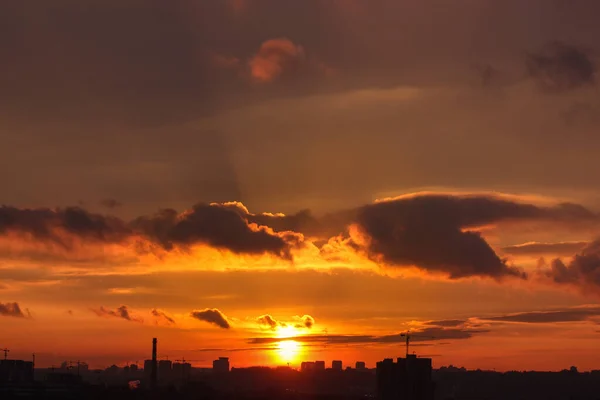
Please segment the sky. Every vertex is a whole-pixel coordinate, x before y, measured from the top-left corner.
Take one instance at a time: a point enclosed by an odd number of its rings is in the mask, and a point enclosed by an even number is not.
[[[594,0],[428,0],[297,0],[56,0],[0,3],[0,161],[0,347],[10,349],[9,357],[29,359],[35,352],[37,366],[59,365],[64,360],[84,360],[96,368],[142,361],[150,357],[152,337],[159,338],[159,356],[207,367],[218,356],[230,357],[232,366],[299,364],[306,360],[364,361],[372,368],[378,360],[405,355],[405,332],[412,334],[409,352],[432,357],[434,366],[450,365],[501,370],[600,369],[600,197],[598,156],[600,149],[599,24],[600,3]]]

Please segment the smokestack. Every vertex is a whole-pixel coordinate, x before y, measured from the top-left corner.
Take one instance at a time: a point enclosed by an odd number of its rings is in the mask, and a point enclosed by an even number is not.
[[[153,389],[156,388],[157,380],[157,338],[153,338],[152,356],[152,360],[151,381],[151,386]]]

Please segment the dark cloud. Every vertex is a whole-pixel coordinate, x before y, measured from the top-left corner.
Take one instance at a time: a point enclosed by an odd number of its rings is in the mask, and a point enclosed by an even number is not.
[[[600,307],[596,306],[587,307],[571,308],[561,310],[532,312],[526,312],[488,318],[480,318],[482,319],[492,321],[514,322],[527,323],[545,323],[568,322],[587,321],[587,320],[600,317]]]
[[[596,240],[585,247],[580,253],[575,255],[567,266],[561,259],[554,259],[549,270],[544,271],[544,274],[558,284],[569,284],[577,286],[584,290],[590,290],[596,292],[600,292],[600,241]]]
[[[101,201],[100,204],[105,207],[111,209],[117,208],[122,206],[123,204],[117,200],[115,199],[109,198]]]
[[[361,232],[366,238],[355,240],[357,248],[364,249],[371,258],[388,265],[413,265],[428,271],[446,274],[452,279],[474,276],[485,276],[497,279],[510,276],[526,279],[526,275],[521,269],[509,265],[497,255],[477,230],[478,227],[494,223],[536,220],[547,220],[555,222],[569,222],[581,220],[597,220],[597,215],[578,205],[565,203],[552,207],[543,207],[502,197],[479,195],[418,194],[381,202],[365,206],[358,210],[356,224]]]
[[[129,223],[115,217],[94,214],[78,207],[59,209],[40,208],[34,209],[22,209],[6,206],[0,207],[0,235],[15,232],[30,235],[39,240],[52,241],[66,247],[70,246],[69,235],[82,239],[108,243],[120,243],[130,239],[144,238],[157,243],[169,251],[177,246],[189,246],[201,243],[217,248],[229,250],[236,253],[253,254],[270,253],[285,259],[291,259],[291,248],[301,245],[302,237],[292,232],[278,234],[265,227],[250,226],[245,218],[238,212],[230,207],[217,204],[197,204],[188,212],[180,213],[171,209],[162,210],[151,216],[142,216]]]
[[[151,314],[155,317],[163,320],[167,323],[171,325],[175,325],[175,320],[163,311],[156,309],[151,309]]]
[[[521,244],[503,247],[502,252],[507,254],[518,255],[541,255],[545,254],[564,255],[570,255],[584,248],[590,242],[559,242],[553,243],[531,242]]]
[[[21,318],[25,318],[25,315],[17,302],[11,302],[13,303],[8,302],[10,303],[0,303],[0,316],[15,317]]]
[[[536,54],[531,54],[528,56],[527,65],[530,76],[535,79],[542,89],[551,92],[563,92],[581,87],[587,85],[593,84],[595,80],[596,67],[590,56],[582,49],[575,46],[560,42],[553,42],[546,47],[543,52]]]
[[[236,210],[218,205],[199,204],[187,213],[179,214],[174,210],[163,210],[151,217],[141,217],[134,221],[133,226],[168,249],[176,245],[191,245],[197,243],[203,243],[217,248],[226,249],[236,253],[254,254],[271,253],[286,259],[291,259],[291,247],[299,244],[301,240],[296,234],[290,233],[279,235],[263,227],[254,228],[249,226],[247,222]]]
[[[257,318],[256,321],[260,326],[266,327],[272,330],[275,330],[279,327],[286,327],[291,325],[298,329],[310,329],[315,325],[315,320],[311,315],[295,316],[293,318],[293,322],[286,322],[277,320],[269,314],[265,314]]]
[[[402,333],[397,334],[377,336],[371,335],[305,335],[295,336],[294,339],[303,343],[316,343],[336,345],[349,344],[376,344],[405,343],[406,339]],[[487,330],[476,329],[441,328],[433,327],[424,329],[418,332],[414,332],[414,336],[411,336],[411,342],[428,342],[441,340],[460,339],[470,339],[474,334],[487,333]],[[257,337],[248,339],[249,344],[267,344],[276,343],[282,340],[281,338],[269,337]]]
[[[312,316],[308,315],[305,315],[301,317],[298,316],[294,319],[301,321],[294,326],[297,328],[306,328],[310,329],[314,326],[315,322],[315,320]]]
[[[219,310],[212,308],[214,309],[195,310],[190,313],[191,317],[195,318],[202,321],[215,325],[223,329],[230,329],[231,327],[227,317]]]
[[[3,205],[0,209],[0,234],[6,234],[12,231],[31,235],[35,238],[41,240],[50,240],[66,246],[64,233],[73,235],[83,239],[104,242],[120,242],[130,235],[131,231],[121,219],[91,213],[79,207],[72,207],[53,209],[46,208],[22,209]]]
[[[127,306],[123,305],[114,310],[108,309],[102,306],[100,308],[90,310],[100,317],[114,317],[124,319],[128,321],[143,323],[142,319],[132,316]]]
[[[268,314],[264,314],[266,315],[259,316],[256,320],[256,322],[260,325],[268,328],[272,330],[276,330],[277,327],[281,326],[285,326],[287,325],[283,324],[275,319],[270,315]]]

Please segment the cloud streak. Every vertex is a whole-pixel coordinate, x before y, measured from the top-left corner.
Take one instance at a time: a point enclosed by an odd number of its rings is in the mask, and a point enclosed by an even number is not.
[[[571,242],[559,242],[553,243],[531,242],[515,245],[503,247],[502,252],[506,254],[517,255],[543,255],[547,254],[554,255],[570,255],[583,249],[590,242],[576,241]]]
[[[102,306],[96,309],[90,310],[100,317],[111,317],[118,318],[133,322],[143,323],[143,319],[135,317],[131,315],[130,311],[126,305],[122,305],[115,310],[104,308],[106,307]]]
[[[165,321],[167,324],[171,325],[175,325],[175,320],[164,312],[164,311],[156,309],[152,309],[151,311],[151,315],[157,318],[157,319]]]
[[[196,319],[216,326],[223,329],[230,329],[231,326],[226,315],[216,308],[208,309],[209,308],[201,310],[195,310],[190,313],[190,316]]]
[[[397,334],[385,335],[378,336],[374,335],[303,335],[295,336],[294,340],[305,343],[337,345],[352,344],[382,344],[405,343],[406,339],[401,332]],[[472,337],[476,334],[481,334],[489,332],[488,330],[480,329],[442,328],[438,327],[430,327],[414,333],[415,337],[411,337],[411,342],[432,342],[441,340],[464,339],[468,339]],[[248,339],[248,343],[256,345],[277,343],[285,339],[273,337],[256,337]]]

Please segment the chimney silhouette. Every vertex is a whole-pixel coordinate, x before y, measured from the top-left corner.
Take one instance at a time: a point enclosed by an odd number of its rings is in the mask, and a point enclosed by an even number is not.
[[[155,389],[157,384],[157,338],[153,338],[152,355],[152,360],[151,381],[151,386],[154,390]]]

